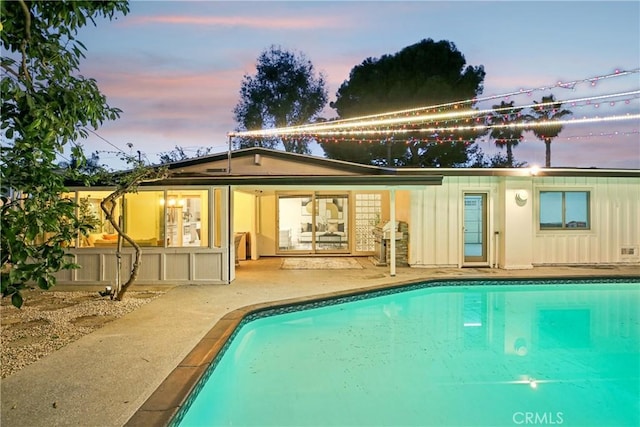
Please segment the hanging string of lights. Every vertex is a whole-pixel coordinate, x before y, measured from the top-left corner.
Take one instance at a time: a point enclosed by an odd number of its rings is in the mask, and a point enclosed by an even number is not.
[[[483,129],[500,126],[514,127],[514,124],[502,125],[494,125],[478,124],[474,126],[451,126],[445,128],[415,128],[421,124],[445,122],[462,119],[473,119],[478,123],[486,121],[486,118],[497,113],[520,111],[527,108],[543,108],[561,104],[579,107],[591,105],[598,108],[603,101],[613,107],[618,101],[629,105],[632,100],[640,97],[640,90],[629,91],[541,103],[535,103],[519,106],[498,107],[489,109],[474,110],[470,107],[477,102],[525,94],[556,87],[574,89],[578,84],[587,83],[594,85],[599,81],[639,73],[640,69],[625,71],[616,70],[614,73],[566,82],[559,82],[554,85],[545,86],[481,98],[398,111],[355,118],[330,121],[321,123],[253,131],[229,132],[228,137],[277,137],[284,138],[297,136],[314,137],[325,135],[357,134],[364,136],[368,134],[387,135],[411,132],[433,132],[433,129],[443,129],[453,132]],[[606,118],[598,117],[567,120],[552,122],[557,125],[618,120],[631,120],[638,117],[634,115],[618,115]],[[530,123],[519,125],[528,128],[547,125],[544,121],[537,124]],[[411,129],[406,128],[413,125]]]
[[[575,141],[596,138],[601,138],[606,137],[610,139],[618,137],[627,137],[640,135],[640,130],[635,129],[633,130],[619,130],[607,132],[590,132],[586,134],[576,134],[556,137],[555,140]],[[346,142],[369,143],[380,142],[381,138],[365,137],[358,137],[351,135],[336,136],[336,135],[327,136],[323,135],[317,135],[313,137],[319,142]],[[480,142],[487,142],[492,139],[485,134],[477,138],[450,136],[437,136],[432,139],[437,142],[463,142],[467,143]],[[505,137],[494,140],[502,143],[517,142],[526,142],[536,140],[536,138],[523,136],[511,138]],[[406,139],[407,143],[415,139],[410,137]]]
[[[257,131],[239,133],[231,136],[258,137],[265,137],[269,136],[285,138],[299,136],[308,137],[326,135],[384,135],[401,134],[411,132],[447,132],[478,131],[494,128],[523,128],[528,129],[541,126],[587,123],[638,119],[638,115],[629,114],[604,117],[588,117],[549,121],[528,121],[519,123],[499,124],[484,124],[486,118],[491,114],[537,107],[537,108],[561,104],[570,104],[574,106],[591,106],[598,108],[601,103],[593,101],[608,101],[608,105],[613,106],[621,97],[628,105],[632,99],[640,97],[640,90],[610,94],[551,102],[525,105],[526,106],[500,108],[481,110],[472,110],[449,113],[440,113],[406,117],[374,120],[367,120],[350,124],[340,123],[331,126],[320,124],[314,126],[266,129]],[[474,121],[478,124],[472,126],[462,125],[443,127],[416,127],[417,124],[449,122],[466,118]]]
[[[564,139],[568,141],[575,140],[585,139],[597,137],[607,137],[611,138],[620,136],[625,137],[633,135],[640,135],[640,130],[633,130],[631,131],[620,131],[606,132],[590,133],[586,135],[572,135],[566,136],[559,139]]]
[[[627,137],[640,135],[640,130],[633,130],[629,131],[623,131],[601,132],[578,135],[562,136],[555,137],[555,140],[568,142],[584,140],[595,138],[607,138],[611,139],[619,137]],[[314,137],[318,142],[329,143],[335,143],[352,142],[360,144],[365,143],[379,143],[381,138],[345,136],[325,136],[319,135]],[[470,144],[474,142],[488,142],[489,138],[483,136],[479,138],[471,138],[447,136],[437,136],[432,138],[432,142],[443,143],[461,143]],[[527,138],[524,135],[518,138],[499,138],[493,141],[503,144],[512,143],[527,143],[538,139],[532,138]],[[411,143],[415,139],[408,138],[405,143]]]
[[[541,127],[570,125],[589,123],[596,123],[613,121],[632,120],[640,120],[640,114],[628,114],[622,115],[599,117],[588,117],[551,121],[529,122],[517,122],[502,124],[486,124],[451,126],[433,127],[425,127],[413,129],[400,128],[386,129],[357,129],[351,130],[347,129],[335,130],[318,130],[308,134],[303,134],[300,136],[337,136],[358,135],[399,136],[416,132],[432,134],[445,133],[452,133],[469,131],[478,132],[496,128],[523,129],[529,129]]]

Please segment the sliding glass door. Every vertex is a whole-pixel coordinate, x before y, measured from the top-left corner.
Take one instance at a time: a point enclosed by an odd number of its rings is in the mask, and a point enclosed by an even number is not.
[[[316,230],[314,242],[315,250],[319,252],[327,252],[346,251],[349,249],[348,240],[349,235],[348,222],[348,195],[319,195],[315,197],[316,213]]]
[[[317,192],[305,194],[278,194],[278,252],[320,253],[343,253],[349,251],[349,216],[348,212],[349,202],[348,194],[321,193]]]

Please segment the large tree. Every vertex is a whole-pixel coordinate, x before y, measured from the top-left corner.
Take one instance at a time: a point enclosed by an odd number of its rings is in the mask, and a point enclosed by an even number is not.
[[[256,130],[305,124],[311,122],[325,106],[328,98],[324,76],[320,73],[316,76],[313,64],[301,53],[291,52],[272,45],[270,48],[262,52],[257,61],[255,75],[244,75],[240,91],[240,99],[234,110],[235,119],[238,124],[236,131]],[[304,137],[288,138],[287,139],[271,138],[252,139],[248,138],[238,138],[235,145],[241,148],[255,146],[274,148],[282,143],[286,151],[307,154],[311,152],[308,146],[310,139]]]
[[[43,290],[55,285],[55,273],[61,269],[76,268],[65,252],[65,246],[79,234],[91,228],[78,217],[76,203],[62,196],[66,190],[64,181],[75,176],[86,160],[77,139],[87,136],[87,128],[97,128],[106,120],[116,119],[121,111],[108,106],[95,81],[78,74],[80,61],[86,48],[76,37],[78,29],[102,17],[109,19],[129,11],[127,1],[54,1],[40,2],[19,0],[1,2],[2,29],[0,33],[3,53],[1,60],[2,127],[3,136],[0,180],[10,193],[3,197],[1,209],[1,251],[2,255],[1,282],[3,296],[11,296],[14,305],[22,305],[21,291],[28,282],[36,282]],[[76,168],[59,169],[56,159],[70,146],[76,162]]]
[[[405,48],[393,55],[384,55],[378,59],[368,58],[352,69],[348,80],[343,83],[336,94],[337,98],[331,105],[337,112],[340,119],[345,119],[428,106],[471,100],[482,93],[485,73],[482,66],[466,66],[465,58],[452,42],[427,39]],[[356,135],[336,140],[326,139],[320,141],[327,157],[364,163],[395,166],[434,167],[457,166],[465,164],[468,159],[467,151],[478,135],[475,131],[457,131],[450,128],[463,125],[469,125],[473,118],[469,115],[465,118],[427,121],[413,128],[414,132],[376,139],[369,136],[360,138]],[[421,113],[435,113],[459,112],[472,109],[474,102],[467,102]],[[446,130],[426,132],[416,128],[445,126]]]
[[[513,148],[519,144],[523,137],[524,127],[516,126],[511,126],[523,123],[528,117],[522,114],[522,108],[518,107],[514,107],[514,101],[509,102],[501,101],[500,104],[492,106],[493,112],[487,115],[487,125],[491,126],[489,135],[496,145],[500,148],[506,148],[507,155],[506,160],[506,167],[517,167],[514,163]]]
[[[532,121],[536,122],[536,126],[532,126],[531,129],[535,136],[545,143],[545,167],[551,167],[551,143],[553,139],[557,137],[564,127],[557,122],[562,118],[573,113],[569,110],[562,109],[562,102],[557,102],[552,94],[547,96],[543,96],[540,102],[534,101],[535,106],[532,109]]]

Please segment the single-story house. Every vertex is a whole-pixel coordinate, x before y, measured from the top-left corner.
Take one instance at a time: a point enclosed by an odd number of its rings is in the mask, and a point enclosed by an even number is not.
[[[271,256],[364,256],[390,268],[392,276],[398,263],[412,267],[481,267],[525,270],[541,265],[640,263],[640,170],[546,168],[482,169],[399,169],[378,167],[260,148],[246,148],[169,164],[172,175],[164,181],[141,186],[136,194],[127,194],[117,208],[123,212],[125,230],[143,247],[143,260],[137,283],[232,283],[238,261]],[[102,214],[98,203],[111,191],[101,187],[73,187],[70,194],[101,222],[97,230],[88,237],[77,240],[69,250],[83,268],[59,273],[58,284],[108,284],[115,279],[115,235]],[[124,268],[131,264],[132,250],[125,247]]]

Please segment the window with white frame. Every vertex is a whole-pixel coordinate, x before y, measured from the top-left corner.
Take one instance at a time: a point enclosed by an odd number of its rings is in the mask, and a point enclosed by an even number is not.
[[[590,229],[590,191],[541,191],[539,201],[539,222],[541,230],[558,229]]]

